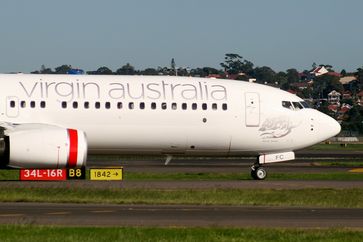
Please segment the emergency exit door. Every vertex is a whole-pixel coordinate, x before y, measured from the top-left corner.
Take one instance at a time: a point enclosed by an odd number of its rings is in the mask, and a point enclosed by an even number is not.
[[[252,93],[245,93],[245,122],[247,127],[258,127],[260,124],[260,100],[259,95],[260,94],[251,92]]]

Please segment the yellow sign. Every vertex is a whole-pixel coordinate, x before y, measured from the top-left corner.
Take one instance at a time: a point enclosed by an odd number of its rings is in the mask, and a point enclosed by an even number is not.
[[[121,167],[117,168],[91,168],[90,171],[90,180],[122,180],[123,178],[123,168]]]
[[[358,168],[354,169],[348,171],[350,172],[357,173],[363,173],[363,168]]]

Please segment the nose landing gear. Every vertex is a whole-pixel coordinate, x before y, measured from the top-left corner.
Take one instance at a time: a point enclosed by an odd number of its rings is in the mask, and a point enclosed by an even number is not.
[[[257,161],[256,162],[251,168],[251,175],[253,179],[258,180],[263,180],[266,178],[267,174],[266,170],[261,165],[265,164],[281,162],[295,159],[295,155],[293,151],[289,151],[289,152],[278,153],[262,154],[257,157]]]
[[[251,168],[251,175],[253,179],[258,180],[263,180],[265,179],[267,175],[267,171],[261,166],[258,164],[254,164]]]

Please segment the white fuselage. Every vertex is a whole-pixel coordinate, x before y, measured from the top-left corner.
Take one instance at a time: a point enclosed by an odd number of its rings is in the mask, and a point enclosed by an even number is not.
[[[288,108],[286,102],[296,103],[303,102],[299,97],[272,87],[240,81],[185,77],[154,76],[36,75],[14,74],[16,75],[0,75],[0,121],[4,123],[21,124],[47,124],[84,131],[87,137],[88,149],[92,153],[163,154],[212,155],[240,155],[247,151],[262,154],[297,150],[315,144],[335,135],[341,130],[337,122],[328,116],[310,108]]]

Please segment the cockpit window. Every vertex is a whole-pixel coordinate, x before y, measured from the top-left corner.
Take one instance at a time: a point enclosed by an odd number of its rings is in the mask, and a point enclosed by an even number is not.
[[[309,104],[307,102],[303,101],[299,103],[305,108],[310,108]]]
[[[289,109],[293,109],[293,107],[291,103],[292,102],[286,101],[282,101],[282,106],[285,108]]]
[[[310,108],[310,107],[307,102],[304,101],[298,102],[282,101],[282,105],[283,107],[291,110],[295,110],[296,111],[301,109]]]
[[[298,102],[293,102],[293,105],[296,110],[303,109],[304,108],[302,104]]]

